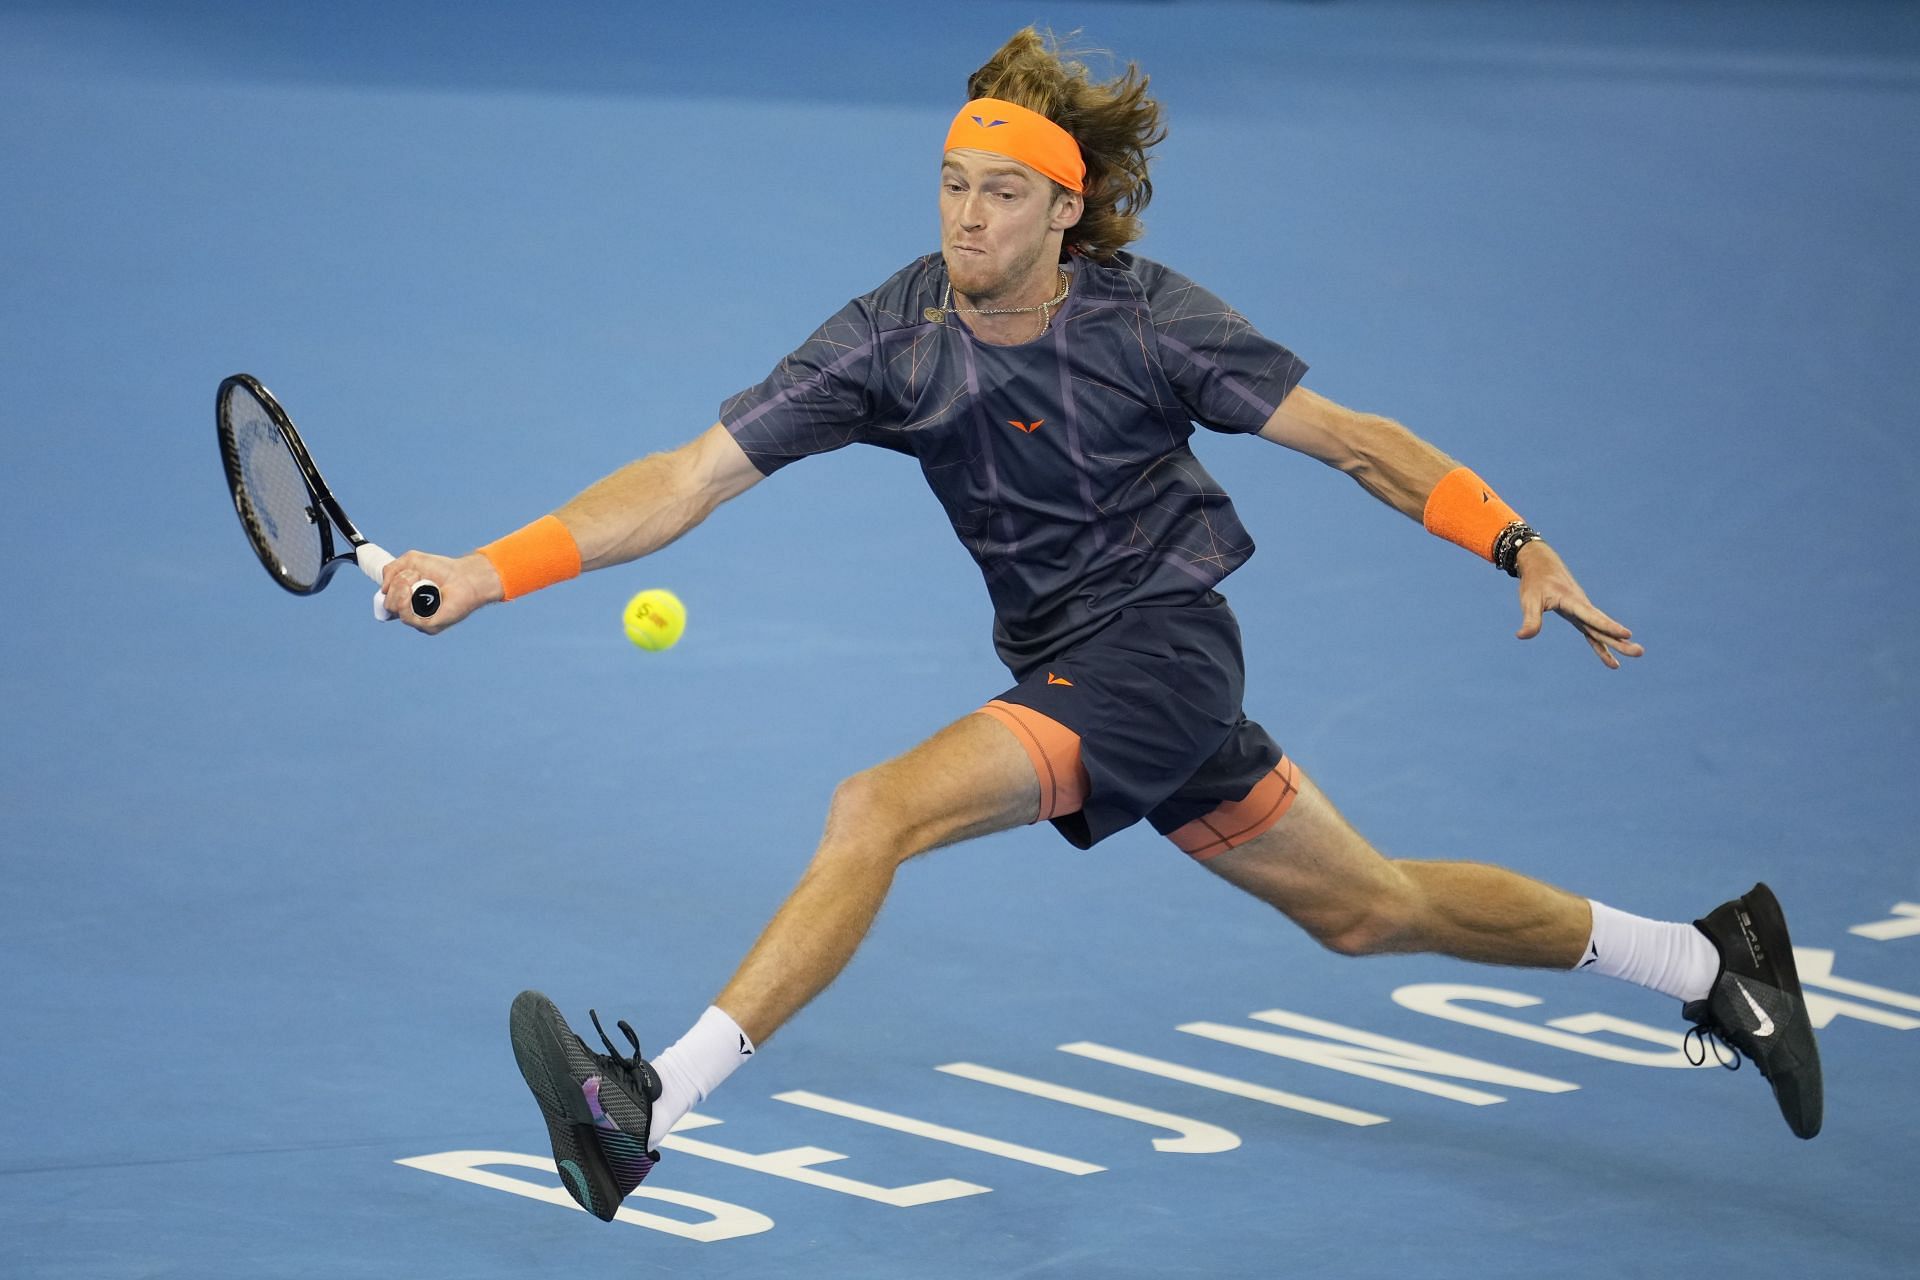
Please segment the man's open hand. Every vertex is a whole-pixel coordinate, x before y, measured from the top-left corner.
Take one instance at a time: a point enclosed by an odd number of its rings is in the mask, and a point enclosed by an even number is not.
[[[1516,638],[1530,639],[1539,634],[1545,612],[1552,611],[1563,617],[1582,634],[1599,658],[1612,670],[1621,667],[1617,655],[1636,658],[1644,654],[1644,647],[1631,640],[1631,631],[1592,603],[1556,552],[1541,540],[1525,544],[1518,553],[1519,595],[1524,620]]]

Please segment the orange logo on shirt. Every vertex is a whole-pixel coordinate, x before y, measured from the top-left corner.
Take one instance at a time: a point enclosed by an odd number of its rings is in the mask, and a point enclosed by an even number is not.
[[[1056,685],[1072,687],[1072,682],[1049,671],[1047,678],[1047,685]]]
[[[1009,424],[1029,434],[1036,432],[1045,420],[1036,420],[1030,423],[1025,423],[1014,420],[1008,420]]]

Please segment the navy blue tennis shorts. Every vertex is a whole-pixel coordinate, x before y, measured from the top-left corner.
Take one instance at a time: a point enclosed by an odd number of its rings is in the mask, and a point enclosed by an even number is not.
[[[1299,789],[1295,769],[1271,736],[1243,712],[1244,662],[1238,623],[1223,596],[1211,592],[1192,604],[1136,606],[1120,611],[1108,625],[1025,678],[981,709],[1010,728],[1026,748],[1042,784],[1040,811],[1070,843],[1084,849],[1144,818],[1194,858],[1209,858],[1265,833],[1287,810]]]

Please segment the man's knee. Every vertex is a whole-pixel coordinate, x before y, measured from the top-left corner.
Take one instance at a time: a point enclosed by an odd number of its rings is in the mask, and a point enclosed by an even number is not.
[[[886,764],[850,775],[836,787],[831,800],[822,852],[831,855],[900,863],[932,846],[923,833],[924,824],[915,819],[909,797],[902,795]]]
[[[1318,942],[1329,950],[1344,956],[1359,956],[1392,953],[1406,950],[1405,940],[1411,935],[1411,915],[1396,904],[1373,904],[1369,903],[1341,912],[1298,921]]]
[[[1385,886],[1375,886],[1376,892],[1322,901],[1309,909],[1289,913],[1319,944],[1340,955],[1355,956],[1397,953],[1418,949],[1420,906],[1417,887],[1394,866]]]
[[[834,790],[822,852],[864,858],[891,859],[896,865],[929,850],[1033,821],[1040,788],[1028,756],[1015,737],[985,715],[967,715],[909,752],[845,778]]]
[[[1244,844],[1204,860],[1203,864],[1238,887],[1273,906],[1327,949],[1342,955],[1356,956],[1417,950],[1426,905],[1422,888],[1400,862],[1385,858],[1352,828],[1303,773],[1298,774],[1300,797],[1270,831]]]

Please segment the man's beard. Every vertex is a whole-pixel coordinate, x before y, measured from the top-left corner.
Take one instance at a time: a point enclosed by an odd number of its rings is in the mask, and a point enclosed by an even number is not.
[[[978,306],[1011,305],[1008,298],[1031,274],[1044,253],[1045,244],[1043,240],[1020,260],[992,279],[968,279],[954,272],[950,261],[949,272],[955,288]]]

